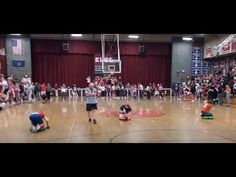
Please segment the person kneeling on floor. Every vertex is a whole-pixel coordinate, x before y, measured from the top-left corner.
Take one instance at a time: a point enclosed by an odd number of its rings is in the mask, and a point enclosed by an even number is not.
[[[204,103],[203,108],[202,106],[201,113],[202,113],[201,116],[204,117],[209,117],[213,116],[213,114],[209,112],[212,108],[212,104],[207,100],[205,100]]]
[[[131,120],[130,116],[131,108],[129,104],[127,103],[126,103],[120,107],[120,111],[119,118],[121,120]]]
[[[34,112],[36,113],[32,113],[29,117],[29,121],[30,120],[32,125],[30,129],[30,131],[35,133],[41,131],[45,130],[47,128],[48,129],[50,128],[49,124],[49,120],[43,112]],[[45,126],[44,122],[46,122],[46,128]]]

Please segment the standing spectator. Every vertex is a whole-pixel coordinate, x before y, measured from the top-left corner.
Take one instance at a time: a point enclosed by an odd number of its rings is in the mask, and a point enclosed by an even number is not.
[[[97,91],[97,96],[100,97],[101,95],[101,84],[99,82],[96,87]]]
[[[155,101],[157,99],[159,95],[159,91],[158,88],[155,88],[154,91],[154,95]]]
[[[231,89],[229,85],[226,85],[226,89],[225,90],[227,103],[229,106],[230,102],[230,99]]]
[[[213,85],[213,102],[214,104],[218,104],[218,99],[217,98],[218,94],[218,90],[215,85],[214,87]]]
[[[162,84],[159,84],[159,90],[160,100],[162,98],[163,94],[163,88]]]
[[[140,82],[138,85],[139,95],[140,99],[143,99],[143,86]]]
[[[115,92],[116,88],[114,84],[112,84],[111,89],[112,100],[113,99],[115,99],[116,95],[116,93]],[[113,83],[114,83],[114,82],[113,81]]]
[[[132,91],[133,95],[132,93],[133,97],[133,98],[137,98],[137,92],[138,94],[137,90],[138,92],[137,87],[136,85],[133,85]]]
[[[111,89],[111,85],[107,85],[106,89],[107,99],[107,100],[111,100],[112,98],[111,99],[112,94]]]
[[[149,99],[150,101],[151,91],[149,84],[146,88],[147,97],[148,101]]]
[[[33,91],[32,94],[32,99],[35,99],[35,83],[32,82],[31,84],[32,90]]]
[[[9,88],[7,92],[7,97],[9,101],[9,103],[13,103],[12,102],[14,103],[15,97],[14,84],[13,83],[9,83],[8,89]]]
[[[120,85],[118,84],[116,84],[115,89],[116,89],[115,92],[116,98],[117,100],[119,96],[121,100],[120,91]]]
[[[41,86],[41,96],[43,100],[43,103],[46,103],[47,100],[45,99],[47,99],[46,94],[46,86],[44,82]]]
[[[233,90],[233,96],[235,96],[236,94],[236,81],[234,81]]]
[[[4,94],[8,94],[7,93],[9,87],[8,86],[7,80],[3,77],[2,76],[2,81],[1,86],[2,84],[2,90]]]
[[[120,93],[120,99],[122,99],[122,100],[126,98],[125,91],[123,84],[121,84]]]
[[[40,83],[37,83],[35,86],[36,100],[40,100],[41,96],[40,97],[41,93],[41,87]]]
[[[19,93],[20,97],[20,101],[24,101],[25,99],[25,95],[26,95],[24,90],[24,86],[23,83],[20,83],[19,86],[20,92]]]
[[[92,122],[92,118],[93,119],[93,123],[96,124],[97,122],[95,118],[94,117],[94,111],[97,110],[97,102],[96,98],[97,92],[96,88],[94,88],[94,84],[92,83],[90,83],[88,89],[87,87],[85,91],[86,97],[86,110],[88,113],[89,122]]]
[[[28,99],[28,103],[32,103],[32,99],[33,89],[32,85],[29,81],[26,88],[26,94]]]
[[[37,95],[39,91],[38,88],[38,84],[39,83],[35,82],[34,89],[35,100],[37,100]]]
[[[73,98],[78,97],[77,87],[76,84],[73,84],[72,91],[72,96]]]
[[[122,80],[120,75],[117,80],[118,80],[118,84],[122,84]]]
[[[45,83],[42,83],[41,87],[40,91],[41,89],[41,95],[46,95],[46,87]]]
[[[101,95],[103,101],[105,96],[106,98],[106,89],[104,85],[102,83],[101,88]]]
[[[63,84],[60,89],[61,89],[61,100],[65,99],[66,100],[67,89],[65,84]]]
[[[219,85],[217,90],[218,92],[217,96],[218,100],[218,105],[222,105],[222,98],[224,97],[224,93],[223,90],[222,85]]]
[[[50,98],[52,90],[52,88],[50,84],[48,82],[46,89],[46,93],[47,101],[51,102],[50,101]]]
[[[209,87],[208,92],[208,96],[207,100],[211,102],[212,104],[213,100],[214,92],[214,87],[210,86]]]
[[[126,84],[127,96],[130,96],[131,94],[131,86],[129,82]]]
[[[174,85],[174,89],[173,87],[174,95],[174,99],[176,99],[177,100],[179,92],[179,88],[177,83],[175,84]],[[157,90],[158,90],[158,89],[157,88]]]
[[[55,96],[58,97],[58,86],[57,82],[54,86],[55,92]]]

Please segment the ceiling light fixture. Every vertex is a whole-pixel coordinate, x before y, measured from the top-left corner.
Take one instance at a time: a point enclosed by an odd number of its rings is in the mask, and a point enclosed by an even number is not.
[[[189,41],[190,41],[194,38],[188,37],[183,37],[182,40]]]
[[[71,34],[72,37],[82,37],[82,34]]]
[[[11,34],[9,35],[17,36],[21,36],[21,34]]]
[[[134,39],[138,39],[140,37],[137,35],[130,35],[127,37]]]

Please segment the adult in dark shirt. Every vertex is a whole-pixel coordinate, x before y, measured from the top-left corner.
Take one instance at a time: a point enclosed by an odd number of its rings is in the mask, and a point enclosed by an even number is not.
[[[222,86],[223,85],[219,85],[217,90],[218,92],[217,96],[218,100],[218,104],[221,105],[222,105],[222,100],[224,96],[224,90]]]
[[[50,84],[48,82],[46,89],[46,93],[47,101],[51,102],[50,101],[50,98],[52,90],[52,88]]]

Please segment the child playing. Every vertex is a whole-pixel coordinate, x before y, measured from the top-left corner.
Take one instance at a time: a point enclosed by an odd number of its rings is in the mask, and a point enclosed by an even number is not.
[[[132,110],[129,104],[127,103],[126,103],[120,107],[120,111],[119,118],[121,120],[131,120],[130,115],[130,113]]]
[[[30,120],[32,125],[30,129],[30,131],[34,133],[45,130],[46,128],[48,129],[50,128],[49,123],[49,121],[45,114],[42,112],[34,112],[36,113],[32,113],[29,117]],[[46,127],[45,129],[44,120],[46,123]]]
[[[202,106],[201,113],[202,113],[201,116],[204,117],[209,117],[213,116],[213,114],[209,112],[212,108],[212,104],[210,103],[208,102],[210,101],[205,100],[204,103],[203,108]]]

